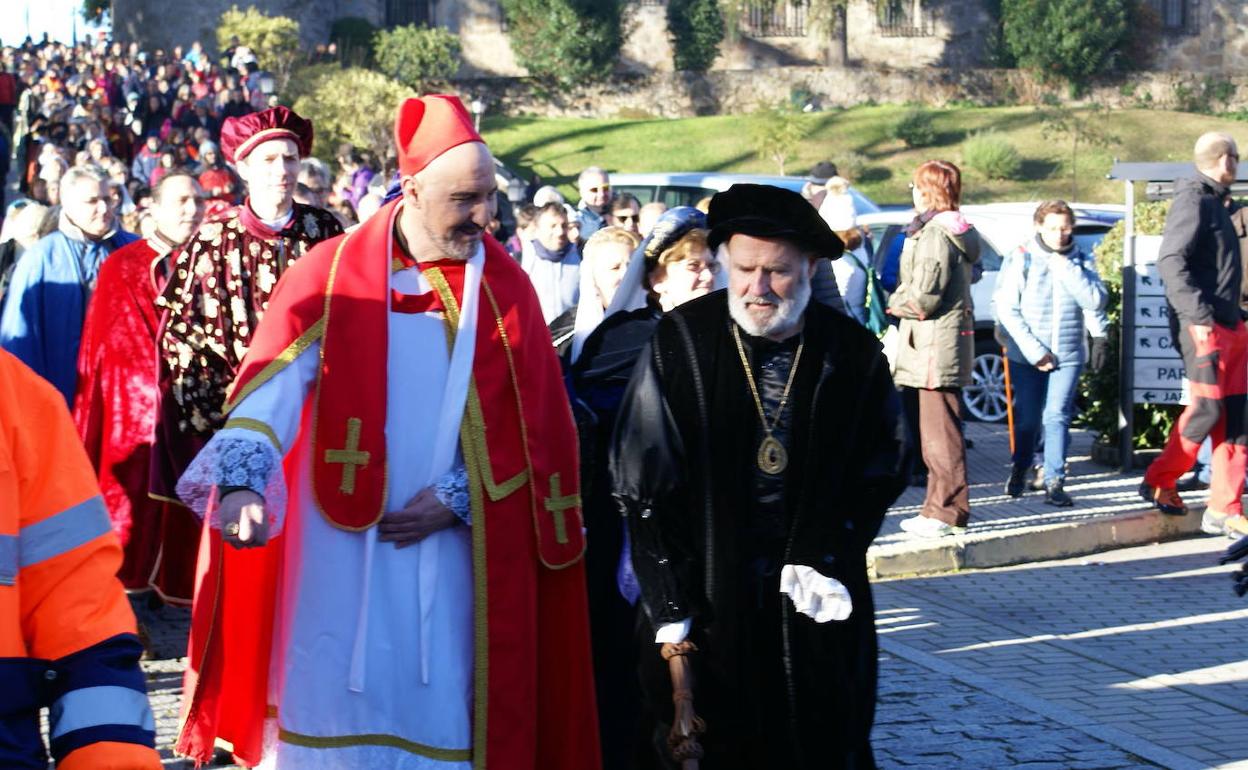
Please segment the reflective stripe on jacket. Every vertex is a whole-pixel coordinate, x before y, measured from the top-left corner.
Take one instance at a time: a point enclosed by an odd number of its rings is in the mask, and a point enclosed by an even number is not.
[[[161,763],[154,749],[154,724],[138,659],[142,652],[130,607],[115,575],[123,557],[95,483],[95,478],[60,393],[10,354],[0,351],[0,694],[0,768],[47,768],[40,731],[39,708],[49,707],[49,735],[53,758],[61,768],[159,768]]]

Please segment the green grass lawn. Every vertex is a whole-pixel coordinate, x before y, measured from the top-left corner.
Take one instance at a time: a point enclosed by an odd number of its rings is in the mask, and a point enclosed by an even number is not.
[[[933,146],[911,150],[889,136],[891,127],[907,107],[871,106],[801,115],[809,134],[785,169],[788,174],[803,174],[820,159],[836,160],[855,185],[880,203],[908,203],[907,184],[914,168],[926,159],[939,158],[962,164],[961,143],[975,131],[993,130],[1012,143],[1025,160],[1021,180],[987,180],[972,169],[964,168],[964,198],[967,202],[1072,197],[1071,150],[1069,140],[1044,138],[1041,115],[1032,107],[967,107],[934,111],[937,140]],[[760,159],[754,149],[750,116],[719,116],[681,119],[612,120],[598,119],[487,118],[482,131],[496,154],[511,167],[526,174],[536,172],[574,198],[572,179],[586,165],[599,165],[618,172],[675,171],[779,173],[776,163]],[[1194,138],[1206,130],[1224,130],[1242,139],[1248,138],[1248,123],[1206,115],[1145,109],[1130,109],[1107,112],[1102,122],[1118,141],[1106,148],[1081,148],[1077,161],[1079,201],[1122,202],[1122,184],[1104,179],[1114,158],[1126,161],[1177,161],[1189,159]]]

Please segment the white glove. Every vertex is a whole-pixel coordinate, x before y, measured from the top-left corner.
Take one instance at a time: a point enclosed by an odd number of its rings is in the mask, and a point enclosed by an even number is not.
[[[818,623],[822,623],[832,620],[841,621],[847,619],[852,611],[852,601],[846,588],[839,580],[822,575],[812,567],[801,565],[784,565],[780,578],[780,591],[788,595],[797,611],[810,617]]]

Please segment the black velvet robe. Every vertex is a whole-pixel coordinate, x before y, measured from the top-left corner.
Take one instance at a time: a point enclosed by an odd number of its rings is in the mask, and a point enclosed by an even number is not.
[[[642,588],[642,605],[653,627],[691,617],[695,675],[695,708],[707,721],[705,768],[728,768],[875,768],[869,740],[874,715],[877,657],[873,604],[865,568],[865,554],[888,508],[904,487],[909,455],[898,400],[879,342],[852,320],[812,302],[805,314],[805,351],[793,385],[789,465],[784,474],[787,539],[765,542],[744,535],[754,521],[756,455],[763,434],[732,336],[725,291],[684,304],[664,317],[636,368],[619,413],[610,458],[613,493],[629,520],[633,564]],[[779,593],[779,568],[784,564],[808,565],[846,585],[854,611],[847,621],[820,624],[794,611],[788,598]],[[653,721],[656,768],[672,714],[670,676],[651,634],[641,640],[641,672],[647,715]]]

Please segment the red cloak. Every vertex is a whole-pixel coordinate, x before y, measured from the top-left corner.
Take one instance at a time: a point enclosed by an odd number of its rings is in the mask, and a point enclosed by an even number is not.
[[[150,459],[157,402],[156,335],[159,323],[155,302],[166,276],[159,263],[163,257],[144,239],[117,250],[102,265],[86,315],[77,362],[79,386],[74,405],[74,419],[97,475],[113,528],[123,544],[124,560],[119,576],[127,589],[155,588],[165,599],[182,603],[191,602],[199,528],[195,515],[183,506],[153,499],[148,496]]]
[[[472,496],[475,623],[474,768],[577,770],[600,767],[583,565],[584,535],[580,509],[577,440],[557,361],[535,295],[525,274],[496,241],[487,236],[471,388],[460,437]],[[319,244],[283,276],[227,401],[229,409],[291,361],[314,340],[321,342],[321,368],[312,404],[314,441],[313,485],[319,507],[331,524],[347,530],[366,528],[385,510],[385,419],[389,266],[384,255],[394,236],[389,224],[397,202],[384,207],[357,231]],[[276,587],[282,553],[281,536],[259,549],[224,549],[218,530],[208,530],[202,544],[178,752],[206,762],[218,737],[230,743],[237,758],[251,766],[260,760],[262,724],[266,712]],[[462,302],[463,264],[441,262],[422,266],[453,323]],[[353,484],[346,484],[342,456],[347,446],[356,457]]]

